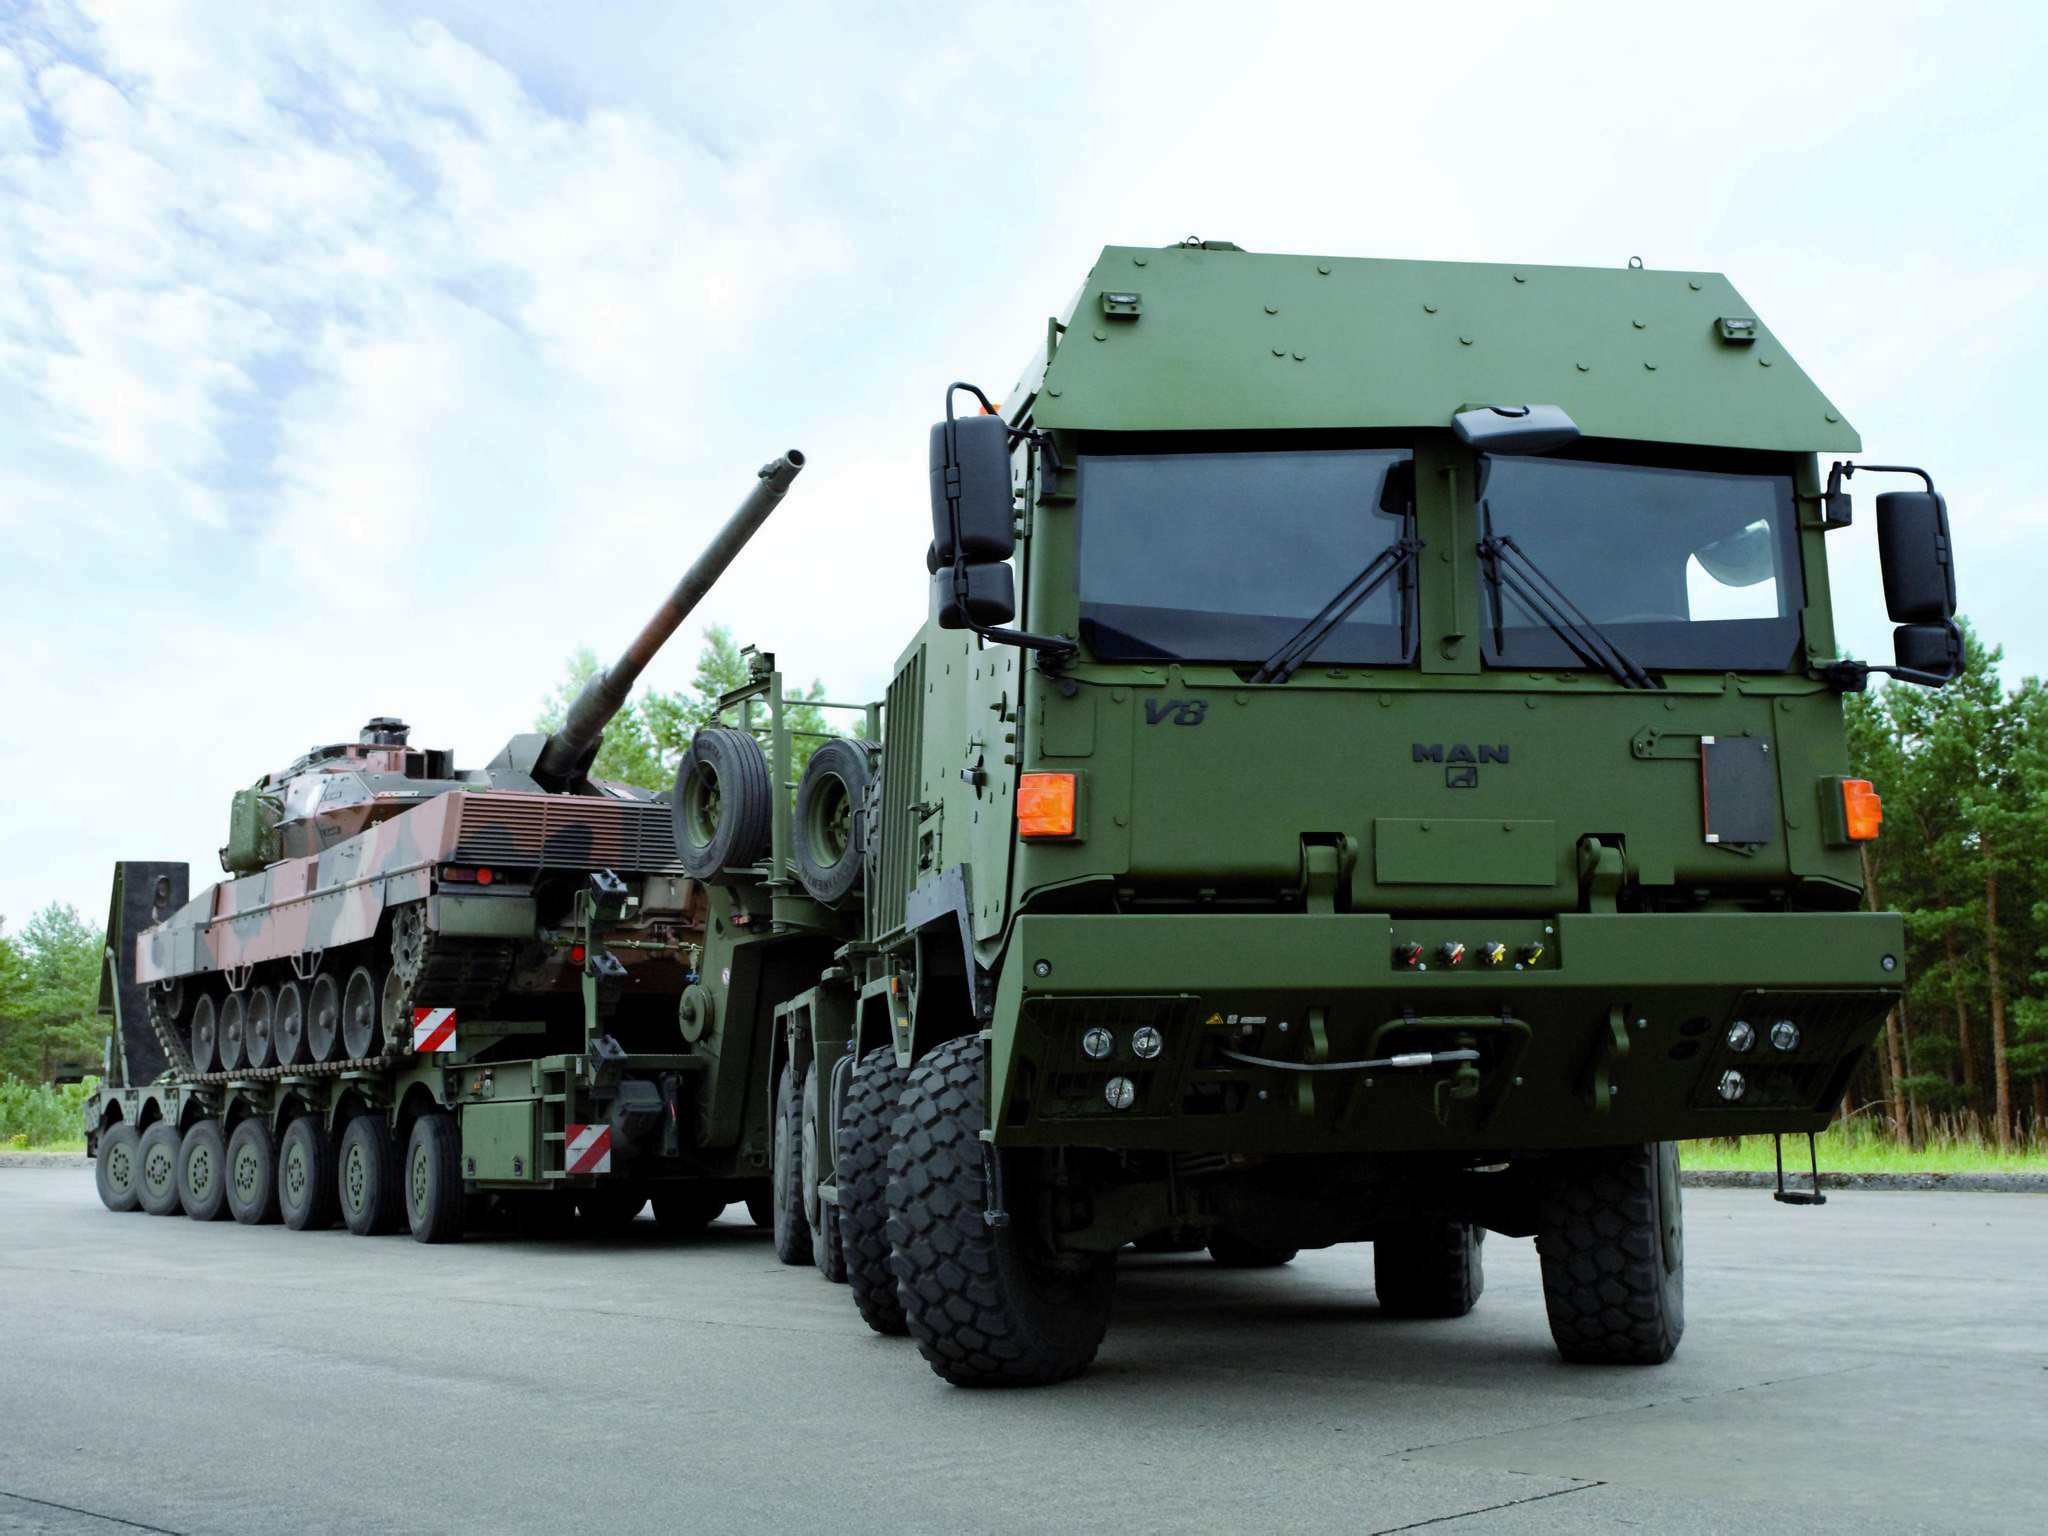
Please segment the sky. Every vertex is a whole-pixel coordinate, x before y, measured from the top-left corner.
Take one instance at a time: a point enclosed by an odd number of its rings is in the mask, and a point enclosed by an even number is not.
[[[788,500],[647,675],[658,688],[687,685],[702,624],[723,623],[838,699],[877,697],[924,610],[925,430],[955,377],[1003,392],[1104,244],[1226,238],[1255,251],[1721,270],[1863,433],[1867,460],[1927,464],[1950,499],[1963,607],[2017,675],[2048,670],[2039,606],[2048,521],[2034,375],[2048,348],[2048,8],[2024,4],[1396,5],[1041,4],[1031,7],[607,3],[47,4],[0,0],[0,915],[14,929],[50,899],[99,917],[116,858],[189,859],[196,887],[213,878],[231,790],[384,712],[476,765],[534,719],[576,645],[616,652],[775,453],[797,445],[811,461]],[[1843,641],[1860,656],[1890,651],[1869,516],[1829,541]]]

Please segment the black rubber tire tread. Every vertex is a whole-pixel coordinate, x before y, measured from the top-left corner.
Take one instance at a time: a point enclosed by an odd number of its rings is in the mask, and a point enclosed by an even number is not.
[[[647,1204],[648,1196],[644,1188],[608,1180],[592,1187],[577,1190],[574,1197],[578,1221],[584,1231],[594,1234],[616,1235],[629,1230]]]
[[[1559,1161],[1539,1202],[1537,1244],[1549,1322],[1559,1354],[1573,1363],[1659,1364],[1673,1355],[1684,1329],[1682,1236],[1667,1257],[1663,1228],[1665,1191],[1677,1199],[1677,1144],[1654,1143],[1573,1154]],[[1682,1210],[1670,1211],[1675,1232],[1681,1230]]]
[[[337,1152],[330,1134],[315,1115],[302,1115],[292,1121],[279,1145],[279,1202],[285,1225],[292,1230],[327,1230],[338,1221]],[[303,1184],[294,1177],[294,1161],[304,1173]]]
[[[219,1220],[229,1216],[226,1198],[227,1171],[225,1139],[218,1120],[204,1119],[193,1124],[186,1132],[180,1147],[178,1181],[180,1205],[188,1217],[201,1221]]]
[[[1373,1240],[1374,1286],[1383,1313],[1410,1318],[1456,1318],[1468,1314],[1483,1292],[1482,1230],[1460,1222],[1438,1220],[1387,1230]]]
[[[789,1064],[785,1063],[777,1077],[771,1163],[773,1210],[771,1225],[776,1256],[781,1263],[794,1266],[809,1265],[813,1258],[809,1225],[805,1219],[802,1182],[800,1109]]]
[[[139,1138],[132,1125],[123,1121],[106,1128],[98,1138],[95,1155],[95,1180],[99,1196],[107,1209],[117,1212],[131,1212],[140,1209],[139,1192],[140,1177]]]
[[[345,1128],[337,1158],[336,1197],[342,1221],[351,1233],[361,1236],[378,1236],[396,1233],[406,1226],[401,1160],[393,1132],[380,1111],[355,1115]]]
[[[1253,1243],[1226,1229],[1218,1228],[1210,1234],[1207,1245],[1212,1261],[1223,1267],[1248,1269],[1280,1267],[1292,1262],[1298,1254],[1298,1249],[1269,1247]]]
[[[810,1234],[814,1265],[829,1283],[845,1283],[846,1273],[842,1250],[840,1216],[836,1204],[824,1202],[817,1189],[824,1133],[820,1082],[815,1059],[806,1069],[802,1104],[807,1155],[805,1159],[805,1215]]]
[[[1075,1276],[1034,1275],[1024,1243],[1035,1226],[1029,1191],[1006,1179],[1011,1221],[1001,1228],[989,1226],[981,1133],[984,1126],[983,1043],[974,1036],[942,1043],[914,1068],[904,1091],[888,1155],[891,1259],[909,1332],[934,1372],[953,1385],[974,1386],[1048,1385],[1075,1376],[1094,1359],[1106,1330],[1116,1274],[1112,1254]]]
[[[743,1199],[749,1219],[757,1229],[768,1230],[773,1226],[773,1210],[772,1195],[768,1192],[764,1191],[748,1195]]]
[[[226,1156],[227,1203],[234,1218],[245,1225],[275,1224],[281,1218],[277,1187],[277,1143],[268,1125],[262,1119],[253,1117],[242,1120],[228,1138]]]
[[[906,1336],[908,1328],[897,1290],[888,1234],[888,1149],[908,1072],[898,1066],[894,1047],[884,1047],[862,1056],[853,1074],[839,1127],[836,1164],[840,1240],[846,1279],[861,1317],[876,1334]]]
[[[744,731],[719,726],[698,730],[679,765],[671,806],[672,825],[679,861],[692,877],[712,884],[723,880],[725,869],[757,865],[768,851],[774,794],[766,756],[756,738]],[[706,841],[698,842],[690,826],[689,800],[696,778],[708,770],[716,779],[720,800],[718,820]]]
[[[402,1190],[408,1228],[415,1241],[432,1244],[458,1241],[463,1236],[465,1207],[459,1128],[453,1115],[438,1110],[421,1116],[411,1128],[402,1175]]]
[[[832,738],[820,745],[806,766],[797,791],[791,825],[792,855],[800,880],[814,899],[831,906],[843,900],[861,884],[865,841],[864,805],[869,781],[870,743],[846,738]],[[827,792],[832,782],[842,785],[849,804],[849,836],[846,850],[836,862],[825,863],[811,844],[810,825],[816,800]]]
[[[720,1216],[730,1201],[723,1191],[679,1187],[657,1190],[652,1196],[655,1219],[660,1231],[673,1236],[687,1236],[701,1232]]]
[[[149,1215],[168,1216],[179,1214],[177,1178],[180,1137],[176,1127],[167,1121],[159,1120],[142,1132],[137,1144],[136,1200],[139,1208]]]

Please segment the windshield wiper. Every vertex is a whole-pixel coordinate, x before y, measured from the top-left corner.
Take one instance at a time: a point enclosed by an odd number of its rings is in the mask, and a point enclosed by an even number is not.
[[[1249,680],[1253,683],[1285,683],[1351,614],[1389,580],[1402,572],[1416,557],[1422,545],[1411,533],[1384,548],[1260,666]]]
[[[1495,653],[1503,652],[1503,590],[1512,593],[1523,608],[1551,629],[1587,665],[1598,666],[1623,687],[1654,688],[1661,686],[1615,642],[1599,629],[1508,535],[1493,534],[1490,506],[1481,502],[1486,535],[1477,545],[1491,593]]]

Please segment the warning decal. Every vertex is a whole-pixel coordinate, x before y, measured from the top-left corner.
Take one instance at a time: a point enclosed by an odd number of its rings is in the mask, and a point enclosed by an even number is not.
[[[453,1051],[457,1048],[456,1011],[452,1008],[415,1008],[413,1012],[412,1047],[417,1052],[424,1053]]]

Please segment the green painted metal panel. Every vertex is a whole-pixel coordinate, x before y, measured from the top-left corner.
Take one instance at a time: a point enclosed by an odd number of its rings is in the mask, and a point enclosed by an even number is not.
[[[537,1105],[533,1100],[467,1104],[461,1107],[461,1135],[465,1176],[481,1180],[532,1180],[538,1176],[537,1137]]]
[[[1376,878],[1383,884],[1434,884],[1460,886],[1551,886],[1558,877],[1555,821],[1545,820],[1513,820],[1377,818],[1372,826]]]
[[[444,892],[431,898],[432,910],[431,923],[439,932],[453,936],[476,936],[524,938],[533,932],[538,920],[534,898],[522,896],[455,895]]]

